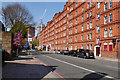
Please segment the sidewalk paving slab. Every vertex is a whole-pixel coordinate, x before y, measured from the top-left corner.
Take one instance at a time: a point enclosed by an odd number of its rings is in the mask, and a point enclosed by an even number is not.
[[[60,78],[55,74],[48,68],[41,63],[37,60],[33,58],[30,56],[19,56],[19,58],[14,58],[14,60],[10,61],[5,61],[6,65],[5,63],[5,66],[3,66],[2,71],[3,69],[2,73],[3,71],[2,75],[3,79],[4,80],[4,78],[39,78],[40,80],[44,78]],[[53,68],[51,67],[54,71],[55,70],[53,66]]]

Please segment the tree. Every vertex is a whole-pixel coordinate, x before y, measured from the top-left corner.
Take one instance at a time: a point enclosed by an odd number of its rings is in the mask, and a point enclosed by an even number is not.
[[[21,22],[25,25],[32,26],[36,24],[34,23],[33,22],[33,17],[25,7],[20,5],[21,4],[15,3],[17,4],[10,5],[6,6],[8,7],[2,8],[2,14],[4,22],[6,26],[7,27],[11,27],[9,28],[13,27],[13,25],[17,22]]]
[[[23,40],[22,35],[22,31],[24,30],[19,31],[21,32],[15,33],[14,42],[14,43],[17,48],[17,57],[18,55],[18,48],[23,45],[22,40]]]
[[[16,22],[13,26],[10,31],[13,33],[13,37],[14,36],[16,32],[17,34],[17,32],[22,30],[21,34],[22,32],[22,37],[25,38],[27,38],[27,30],[25,26],[22,22]]]
[[[31,44],[37,46],[39,46],[39,40],[37,39],[33,41],[32,40]]]

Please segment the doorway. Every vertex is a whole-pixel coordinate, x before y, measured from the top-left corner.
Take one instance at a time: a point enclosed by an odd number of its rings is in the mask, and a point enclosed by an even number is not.
[[[97,56],[101,57],[101,47],[98,45],[97,44],[94,48],[94,56],[96,57]]]
[[[96,56],[99,56],[100,54],[100,47],[96,47]]]

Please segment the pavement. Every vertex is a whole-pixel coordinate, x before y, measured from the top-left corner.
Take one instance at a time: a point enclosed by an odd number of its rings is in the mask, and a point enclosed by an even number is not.
[[[55,68],[54,67],[56,66],[46,66],[44,65],[39,61],[31,55],[24,54],[26,55],[19,55],[19,57],[16,57],[10,61],[5,61],[5,64],[2,69],[2,77],[3,79],[1,80],[12,79],[10,78],[19,79],[23,79],[21,80],[25,79],[26,80],[26,79],[39,80],[44,79],[42,80],[49,78],[59,78],[59,76],[58,76],[53,72]]]
[[[96,56],[96,59],[103,60],[111,61],[116,62],[118,62],[120,60],[116,58],[113,58],[101,57]]]

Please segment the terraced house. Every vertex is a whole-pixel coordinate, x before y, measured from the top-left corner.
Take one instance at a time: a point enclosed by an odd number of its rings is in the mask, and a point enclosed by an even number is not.
[[[61,50],[66,49],[70,50],[83,49],[88,49],[93,50],[95,56],[101,56],[108,57],[117,58],[118,54],[118,44],[117,39],[119,39],[120,37],[120,14],[120,2],[66,2],[66,6],[65,4],[64,7],[63,11],[55,14],[52,20],[48,22],[46,26],[39,34],[39,45],[41,46],[45,46],[47,50],[52,51],[55,49]]]

